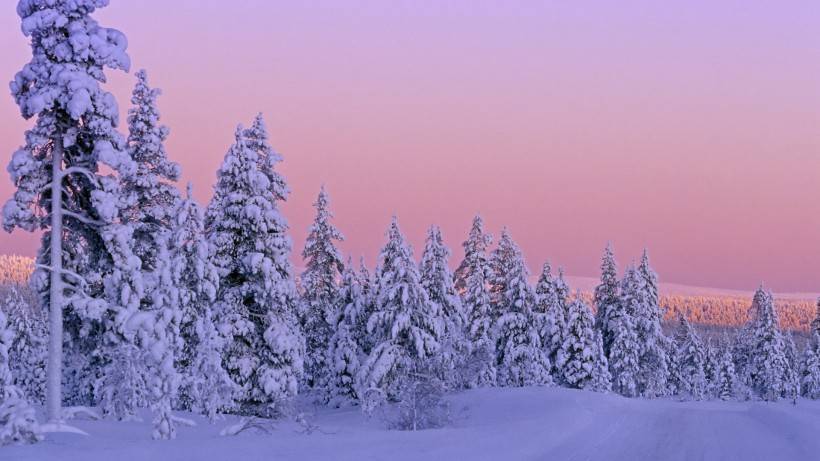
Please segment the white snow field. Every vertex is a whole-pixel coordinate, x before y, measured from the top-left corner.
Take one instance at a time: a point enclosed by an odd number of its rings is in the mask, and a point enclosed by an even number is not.
[[[451,428],[411,432],[386,430],[378,421],[364,419],[358,409],[322,410],[313,417],[322,431],[306,435],[298,432],[299,426],[294,423],[279,423],[272,434],[246,433],[227,437],[219,436],[220,430],[232,422],[230,418],[211,425],[198,417],[196,428],[180,428],[177,439],[172,441],[150,441],[150,416],[143,422],[75,421],[76,425],[90,433],[89,437],[66,434],[50,434],[40,445],[0,447],[0,459],[19,461],[65,461],[194,460],[198,461],[313,460],[543,460],[547,461],[580,460],[634,461],[645,460],[744,460],[808,461],[820,459],[820,402],[802,400],[795,406],[790,403],[738,402],[681,402],[669,400],[643,400],[558,388],[505,388],[468,391],[450,398],[457,417]]]

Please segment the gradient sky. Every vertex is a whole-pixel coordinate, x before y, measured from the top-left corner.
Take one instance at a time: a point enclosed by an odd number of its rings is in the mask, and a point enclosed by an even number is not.
[[[393,212],[419,253],[428,224],[440,223],[457,260],[473,214],[481,212],[495,236],[505,224],[522,247],[533,271],[547,258],[573,275],[597,275],[601,250],[610,239],[623,266],[648,246],[662,281],[726,288],[751,289],[763,281],[778,291],[820,291],[820,3],[816,1],[469,1],[418,1],[114,0],[97,15],[101,23],[127,33],[133,69],[148,68],[152,84],[165,90],[159,102],[164,122],[172,128],[167,151],[181,164],[199,199],[206,201],[237,122],[248,124],[259,110],[265,114],[274,147],[286,157],[281,168],[293,191],[285,210],[298,252],[313,214],[311,204],[322,182],[328,186],[337,224],[347,237],[342,250],[374,260]],[[0,77],[9,80],[28,59],[29,50],[10,0],[0,10]],[[4,164],[21,141],[26,127],[10,95],[0,97],[0,156]],[[0,235],[0,253],[34,254],[37,240],[17,231]],[[111,71],[109,88],[126,110],[133,76]],[[5,173],[0,180],[0,196],[4,202],[13,189]]]

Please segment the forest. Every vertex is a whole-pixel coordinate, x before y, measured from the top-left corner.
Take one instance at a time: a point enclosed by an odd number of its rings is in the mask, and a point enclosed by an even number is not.
[[[398,217],[391,218],[374,268],[340,254],[341,231],[334,226],[329,190],[317,191],[314,220],[301,255],[305,267],[297,275],[287,221],[280,210],[290,191],[277,167],[283,159],[272,147],[263,116],[257,114],[248,126],[239,125],[218,171],[211,201],[202,206],[177,184],[181,169],[164,150],[169,129],[160,122],[159,91],[150,84],[147,71],[137,71],[124,134],[119,131],[117,101],[103,87],[106,69],[130,70],[125,34],[99,24],[90,16],[105,0],[22,0],[18,7],[23,33],[31,40],[32,58],[15,76],[10,87],[23,117],[34,122],[7,168],[17,191],[3,206],[4,229],[42,232],[42,244],[28,281],[28,261],[6,257],[7,277],[24,286],[5,289],[0,318],[0,443],[37,442],[47,433],[72,431],[71,418],[100,412],[99,417],[128,422],[150,408],[153,439],[174,439],[179,429],[192,423],[179,412],[199,413],[214,421],[223,413],[243,417],[230,431],[239,432],[267,421],[300,418],[294,402],[304,400],[326,407],[355,407],[394,430],[418,430],[447,426],[453,417],[444,396],[467,389],[555,386],[647,399],[791,401],[820,398],[820,316],[804,304],[776,304],[771,291],[759,286],[751,301],[663,298],[646,250],[637,264],[618,269],[612,245],[603,250],[599,285],[588,296],[573,294],[561,271],[544,262],[533,285],[524,255],[507,228],[494,239],[477,215],[463,243],[464,257],[451,271],[450,251],[438,227],[430,226],[423,250],[416,255],[401,230]],[[731,333],[705,339],[690,322],[738,326]],[[788,329],[805,331],[808,337],[801,351]],[[34,407],[45,406],[46,421],[39,421]]]

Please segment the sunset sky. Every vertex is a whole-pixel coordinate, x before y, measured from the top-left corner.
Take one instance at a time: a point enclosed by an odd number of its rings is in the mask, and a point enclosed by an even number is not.
[[[597,276],[602,249],[611,240],[622,267],[647,247],[663,282],[751,290],[763,281],[777,291],[820,291],[820,1],[747,1],[428,1],[111,0],[111,5],[95,15],[103,25],[118,28],[128,36],[132,75],[111,71],[109,85],[125,113],[135,70],[146,67],[152,84],[165,91],[159,102],[164,121],[172,130],[166,149],[194,185],[196,197],[206,202],[237,123],[249,124],[259,110],[265,114],[273,146],[286,158],[281,168],[293,192],[285,208],[298,254],[313,215],[311,206],[322,182],[328,187],[338,227],[347,235],[342,250],[373,263],[393,213],[419,253],[428,224],[440,224],[457,261],[473,215],[480,211],[494,235],[506,224],[535,272],[546,258],[573,275]],[[0,5],[0,80],[9,81],[30,56],[11,0]],[[28,127],[6,89],[0,95],[0,158],[5,165]],[[39,241],[20,230],[0,236],[0,253],[34,254]],[[0,178],[0,203],[13,192],[5,171]]]

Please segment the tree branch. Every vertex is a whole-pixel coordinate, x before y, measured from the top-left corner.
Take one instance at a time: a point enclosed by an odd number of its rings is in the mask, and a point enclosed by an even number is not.
[[[81,174],[85,176],[93,184],[99,188],[99,182],[95,175],[91,171],[86,168],[77,166],[73,166],[63,170],[61,174],[61,179],[66,177],[71,174]]]
[[[101,227],[105,225],[105,223],[101,221],[95,220],[71,211],[67,210],[62,210],[63,216],[70,217],[79,221],[87,225],[94,226],[99,226]]]

